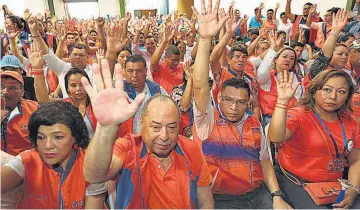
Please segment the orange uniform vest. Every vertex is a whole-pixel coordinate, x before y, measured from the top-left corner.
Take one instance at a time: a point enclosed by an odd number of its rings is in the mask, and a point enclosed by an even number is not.
[[[47,83],[49,88],[49,92],[51,93],[55,91],[59,83],[58,77],[56,73],[53,69],[50,69],[47,74],[46,77]]]
[[[148,208],[149,199],[151,184],[151,173],[158,173],[156,172],[152,172],[149,166],[149,155],[145,144],[140,136],[135,136],[131,134],[127,134],[124,138],[129,141],[131,141],[133,152],[126,156],[117,186],[117,194],[115,208],[120,209],[131,208],[144,209]],[[198,146],[191,140],[190,140],[180,135],[178,137],[178,142],[174,149],[178,157],[175,161],[179,161],[178,165],[186,165],[186,168],[181,168],[177,169],[179,174],[178,177],[178,183],[182,185],[178,190],[183,203],[187,203],[187,205],[182,208],[198,208],[197,189],[197,184],[201,170],[200,161],[194,159],[199,157],[191,154],[197,154],[200,152]]]
[[[293,25],[290,37],[291,37],[291,40],[295,40],[296,35],[299,29],[299,25],[302,17],[303,17],[302,15],[298,15],[293,24]],[[315,29],[310,28],[310,33],[309,42],[311,42],[311,43],[315,41],[317,37],[317,30]],[[313,23],[314,22],[319,22],[319,20],[320,20],[318,16],[316,16],[312,18]]]
[[[214,102],[218,103],[217,98],[218,93],[221,91],[223,83],[227,80],[231,78],[238,77],[238,76],[237,72],[233,71],[230,66],[226,67],[223,67],[221,68],[220,77],[218,84],[215,89],[211,90],[213,91]],[[258,84],[255,78],[254,70],[255,68],[253,64],[249,61],[248,61],[246,65],[244,70],[243,79],[244,79],[248,82],[251,89],[251,90],[255,90],[256,89]]]
[[[259,160],[261,145],[261,124],[254,116],[248,116],[243,123],[236,125],[229,123],[220,113],[217,108],[214,108],[214,122],[213,129],[208,139],[201,142],[196,135],[196,129],[194,129],[194,140],[200,143],[202,150],[208,164],[209,170],[213,178],[213,185],[212,189],[214,193],[221,194],[241,195],[254,190],[259,187],[263,178],[262,167]]]
[[[272,69],[270,74],[271,84],[270,91],[268,91],[268,92],[262,89],[260,85],[258,91],[258,97],[260,105],[262,112],[263,115],[272,115],[272,114],[274,111],[277,99],[277,90],[275,78],[276,74],[276,70]],[[293,97],[290,101],[288,107],[293,107],[296,105],[297,101],[295,97]],[[300,81],[301,83],[301,78]]]
[[[5,152],[11,155],[16,156],[21,152],[30,148],[31,144],[29,139],[28,122],[30,119],[32,113],[37,110],[38,104],[37,102],[29,100],[20,99],[18,106],[17,106],[19,111],[20,112],[9,118],[6,128],[5,135],[4,139],[1,140],[1,149]]]
[[[17,206],[18,209],[22,209],[26,208],[33,209],[72,209],[74,208],[83,209],[85,205],[86,188],[88,185],[83,175],[83,165],[85,153],[82,149],[79,149],[74,151],[69,161],[65,171],[60,167],[54,168],[51,166],[45,164],[41,158],[39,152],[35,150],[26,151],[20,154],[25,169],[24,186],[23,193],[19,196]]]

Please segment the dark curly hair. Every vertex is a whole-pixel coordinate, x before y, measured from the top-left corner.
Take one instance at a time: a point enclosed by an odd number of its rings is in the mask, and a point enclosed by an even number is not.
[[[16,25],[16,27],[20,30],[24,30],[26,32],[30,34],[31,32],[30,33],[30,28],[28,24],[24,19],[17,16],[11,15],[7,17],[12,23]]]
[[[75,142],[81,149],[86,149],[89,143],[90,139],[87,127],[82,117],[77,108],[69,103],[60,101],[53,102],[42,103],[38,108],[31,116],[28,126],[30,140],[32,145],[37,146],[37,142],[38,130],[41,125],[50,126],[60,123],[66,125],[71,131],[71,133],[75,140]]]

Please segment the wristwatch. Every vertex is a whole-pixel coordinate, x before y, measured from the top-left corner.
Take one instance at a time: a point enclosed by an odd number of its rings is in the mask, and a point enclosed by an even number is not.
[[[284,195],[281,190],[278,190],[276,191],[272,193],[271,192],[271,197],[274,198],[276,196],[280,196],[282,199],[284,196]]]

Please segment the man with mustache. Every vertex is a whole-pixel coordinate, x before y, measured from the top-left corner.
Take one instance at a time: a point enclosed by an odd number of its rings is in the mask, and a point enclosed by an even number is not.
[[[28,100],[24,100],[22,97],[24,93],[24,81],[22,76],[18,73],[14,71],[5,71],[1,73],[1,150],[12,155],[17,155],[21,152],[29,148],[30,148],[29,131],[28,133],[27,125],[31,115],[37,108],[38,103],[34,101]]]

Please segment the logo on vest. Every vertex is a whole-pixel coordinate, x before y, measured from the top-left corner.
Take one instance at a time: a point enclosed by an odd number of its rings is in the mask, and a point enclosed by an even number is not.
[[[24,196],[25,199],[29,199],[40,200],[38,201],[43,200],[47,200],[48,198],[47,196],[41,195],[34,195],[29,193],[25,193]]]
[[[28,125],[26,124],[20,124],[20,129],[26,129],[27,130],[28,129]]]
[[[260,127],[251,127],[252,132],[254,133],[261,134],[261,132]]]
[[[354,106],[360,106],[360,101],[355,101],[353,105]]]
[[[216,121],[216,125],[223,126],[223,125],[227,125],[228,124],[225,120],[221,119],[217,120]]]
[[[72,204],[72,208],[83,208],[84,203],[83,200],[78,200],[80,201],[73,201]]]

